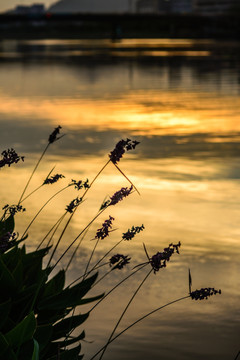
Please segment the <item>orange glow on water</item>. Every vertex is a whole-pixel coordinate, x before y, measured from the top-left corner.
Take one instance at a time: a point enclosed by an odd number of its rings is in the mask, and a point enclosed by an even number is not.
[[[16,230],[21,234],[42,205],[57,191],[68,184],[71,180],[91,180],[109,159],[108,154],[119,139],[128,137],[139,139],[140,143],[135,151],[124,154],[119,166],[139,190],[140,196],[135,192],[116,206],[109,208],[92,225],[78,252],[70,272],[70,279],[77,278],[93,248],[96,231],[110,214],[115,218],[114,230],[109,238],[100,242],[93,263],[121,239],[122,233],[134,226],[145,226],[144,232],[130,242],[123,242],[116,251],[132,257],[131,268],[147,260],[142,243],[144,242],[151,256],[172,242],[182,241],[180,253],[160,274],[156,274],[144,287],[145,293],[137,298],[126,319],[127,322],[135,321],[138,316],[188,293],[187,274],[190,267],[196,287],[214,286],[223,290],[222,297],[199,304],[178,305],[139,326],[139,330],[129,335],[129,350],[135,343],[137,349],[158,347],[169,342],[169,352],[174,360],[179,350],[186,347],[186,355],[182,359],[223,355],[229,359],[238,341],[236,315],[239,308],[239,224],[240,202],[239,181],[240,177],[239,156],[240,123],[239,118],[240,104],[238,74],[237,69],[226,68],[228,60],[221,62],[219,72],[214,58],[208,63],[209,49],[195,52],[192,39],[128,39],[115,43],[110,40],[33,40],[33,60],[0,63],[0,118],[2,147],[14,147],[22,155],[26,155],[25,161],[0,170],[1,204],[16,204],[40,154],[46,145],[49,132],[60,123],[66,136],[50,146],[30,184],[27,194],[42,184],[52,167],[56,173],[63,173],[65,177],[57,184],[42,187],[23,203],[27,211],[16,216]],[[94,184],[76,213],[59,247],[61,252],[93,218],[103,201],[121,188],[131,185],[111,162]],[[27,247],[34,247],[64,212],[68,203],[83,193],[71,187],[49,202],[28,231]],[[86,329],[90,340],[94,339],[95,343],[83,344],[87,348],[100,347],[101,336],[112,329],[111,315],[119,311],[132,295],[124,292],[137,287],[134,282],[112,296],[105,312],[102,307],[97,315],[89,318],[92,329]],[[82,55],[83,51],[75,48],[78,44],[97,51],[108,48],[109,54],[118,55],[118,61],[100,63],[84,59],[65,61],[69,55]],[[98,288],[99,292],[105,292],[107,287],[126,275],[117,273]],[[44,45],[45,61],[35,55],[41,50],[34,45]],[[122,349],[127,346],[124,342],[112,352],[122,357]],[[154,61],[136,61],[138,55],[153,57]],[[215,46],[211,40],[196,43],[209,47]],[[65,266],[68,260],[64,258],[60,266]],[[27,56],[20,51],[15,57]],[[54,237],[55,244],[61,230]],[[31,40],[20,44],[31,45]],[[49,53],[58,60],[49,59]],[[130,62],[122,57],[129,55]],[[201,63],[195,63],[195,55]],[[61,46],[60,54],[55,47]],[[109,360],[114,356],[109,351]],[[203,341],[206,352],[202,352]],[[8,52],[1,55],[8,57]],[[140,54],[138,49],[144,47]]]
[[[9,116],[14,116],[31,118],[36,119],[44,117],[54,125],[60,123],[64,126],[71,127],[72,129],[81,127],[83,128],[114,129],[118,130],[122,129],[134,131],[140,135],[186,134],[207,132],[208,133],[233,133],[240,130],[240,125],[239,118],[236,111],[240,106],[240,99],[225,96],[220,98],[214,95],[203,97],[202,94],[189,93],[165,92],[156,93],[151,91],[144,93],[130,91],[119,99],[106,100],[102,99],[66,99],[62,98],[51,100],[44,98],[15,98],[2,95],[0,106],[0,112]],[[221,103],[224,101],[224,109]],[[219,138],[214,141],[222,141]],[[229,109],[232,113],[230,117]]]

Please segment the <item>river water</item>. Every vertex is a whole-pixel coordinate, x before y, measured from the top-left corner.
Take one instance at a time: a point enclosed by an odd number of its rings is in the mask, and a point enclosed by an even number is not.
[[[45,186],[23,202],[27,212],[16,216],[16,230],[21,234],[38,209],[51,195],[74,179],[91,181],[108,159],[108,154],[119,140],[126,137],[140,141],[135,150],[125,154],[118,165],[140,192],[140,197],[136,191],[119,204],[106,210],[90,228],[69,269],[68,283],[80,276],[92,251],[96,231],[110,215],[115,218],[112,232],[109,237],[99,243],[91,263],[93,264],[115,244],[129,228],[144,224],[145,229],[132,240],[122,242],[108,258],[115,253],[130,255],[131,262],[126,269],[113,271],[92,290],[94,295],[107,291],[131,272],[133,267],[148,260],[143,248],[144,242],[150,257],[172,243],[181,242],[180,254],[174,254],[167,266],[148,278],[127,311],[117,331],[122,330],[138,318],[158,307],[188,294],[188,268],[192,270],[193,290],[205,287],[214,287],[222,290],[222,294],[214,296],[206,301],[193,301],[188,298],[159,311],[136,325],[110,345],[104,356],[105,360],[142,360],[148,358],[168,360],[234,359],[240,348],[240,309],[239,305],[240,235],[239,217],[240,211],[240,148],[239,144],[240,136],[240,67],[239,44],[206,40],[192,41],[187,39],[141,40],[130,39],[113,42],[106,40],[71,40],[1,41],[0,46],[0,142],[2,150],[12,147],[26,158],[24,162],[1,170],[1,204],[16,203],[36,161],[44,148],[49,134],[56,126],[61,125],[64,137],[50,147],[32,181],[26,194],[41,184],[51,169],[55,166],[53,173],[62,173],[66,177],[55,185]],[[118,318],[138,285],[150,268],[146,268],[124,283],[94,309],[85,325],[86,337],[82,350],[87,360],[105,344]],[[76,214],[58,250],[62,252],[95,215],[104,199],[129,183],[113,165],[109,164],[98,179]],[[50,203],[29,230],[26,242],[29,249],[34,248],[64,211],[66,205],[79,194],[73,188],[69,188]],[[110,269],[107,265],[100,269],[100,276]],[[61,262],[61,266],[67,265],[70,253]],[[84,307],[82,311],[88,311],[91,307]]]

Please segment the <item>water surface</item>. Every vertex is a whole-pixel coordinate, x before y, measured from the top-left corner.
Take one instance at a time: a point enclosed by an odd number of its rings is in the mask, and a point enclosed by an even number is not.
[[[114,231],[109,238],[100,243],[93,263],[117,242],[128,228],[144,224],[146,230],[130,242],[121,244],[115,252],[130,255],[132,260],[129,270],[114,272],[93,290],[97,294],[111,288],[117,281],[127,275],[132,267],[147,260],[142,245],[144,241],[151,256],[171,243],[182,242],[181,255],[175,255],[167,267],[149,278],[124,318],[121,329],[147,312],[179,297],[188,295],[188,268],[191,268],[194,289],[204,287],[221,288],[223,293],[204,302],[196,302],[186,299],[159,312],[137,325],[111,345],[105,355],[105,359],[128,360],[154,358],[167,360],[180,359],[234,359],[239,349],[239,260],[240,242],[239,213],[240,209],[239,180],[240,176],[239,155],[240,124],[239,120],[240,62],[238,45],[218,43],[211,41],[131,39],[117,42],[80,40],[3,41],[0,46],[0,141],[2,150],[13,146],[19,154],[26,156],[25,162],[1,171],[1,204],[16,203],[34,164],[45,145],[50,131],[60,124],[66,136],[51,146],[31,184],[29,191],[40,185],[54,165],[56,171],[66,176],[55,188],[44,188],[24,202],[27,212],[16,217],[17,231],[22,232],[40,206],[56,191],[74,179],[92,179],[108,159],[107,155],[121,138],[129,137],[141,142],[135,151],[125,155],[119,165],[140,191],[141,197],[135,192],[117,206],[107,210],[90,229],[70,270],[69,282],[81,274],[94,243],[91,239],[109,214],[115,218]],[[144,275],[144,270],[132,281],[127,282],[93,311],[86,326],[87,343],[83,343],[83,351],[87,360],[104,344],[122,310]],[[62,252],[98,211],[99,206],[106,196],[110,196],[122,187],[130,185],[111,163],[102,174],[78,211],[60,247]],[[44,210],[38,220],[29,230],[28,247],[33,248],[63,212],[66,206],[78,193],[71,188],[65,191]],[[62,266],[68,262],[69,254],[62,262]]]

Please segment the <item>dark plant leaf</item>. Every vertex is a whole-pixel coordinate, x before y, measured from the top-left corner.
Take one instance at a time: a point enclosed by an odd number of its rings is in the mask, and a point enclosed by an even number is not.
[[[85,313],[87,314],[71,316],[59,322],[55,325],[53,327],[52,341],[65,337],[74,329],[83,323],[88,318],[89,314],[90,313]]]
[[[5,335],[6,339],[10,345],[17,348],[29,340],[31,340],[36,329],[36,320],[33,312],[31,312],[28,316],[23,319],[19,324]]]
[[[87,304],[91,302],[93,302],[101,299],[104,295],[104,294],[104,293],[97,296],[94,297],[81,299],[78,304],[78,305],[82,305]]]
[[[13,270],[16,266],[16,264],[19,260],[21,256],[21,250],[15,246],[13,247],[3,254],[0,255],[4,263],[10,271],[14,271]]]
[[[42,298],[47,297],[58,294],[59,293],[63,290],[65,282],[65,272],[64,270],[60,270],[52,279],[45,284],[45,287],[44,292],[42,296]]]
[[[0,353],[1,359],[12,360],[18,360],[17,357],[13,351],[10,347],[10,345],[7,340],[5,336],[1,333],[0,334],[0,348],[1,352]]]
[[[78,346],[70,350],[66,350],[62,352],[61,352],[59,356],[57,355],[54,356],[46,359],[47,360],[79,360],[79,354],[81,350],[81,345]]]
[[[34,335],[34,337],[38,343],[39,344],[39,348],[41,354],[42,352],[49,343],[50,342],[53,330],[52,324],[50,323],[47,325],[38,326]]]
[[[1,304],[0,305],[0,329],[2,329],[5,323],[8,318],[9,313],[11,309],[11,299],[10,299],[5,302]],[[1,350],[1,346],[0,348]]]
[[[37,308],[38,316],[38,325],[54,324],[54,323],[68,315],[72,310],[72,308],[68,308],[64,307],[61,309],[50,309],[38,310]]]
[[[39,360],[39,346],[38,342],[34,339],[33,338],[34,343],[34,347],[33,354],[31,360]]]
[[[1,289],[1,292],[0,297],[1,301],[5,301],[9,296],[13,296],[16,292],[16,290],[17,290],[15,281],[11,273],[5,265],[3,261],[2,262],[2,257],[0,257],[0,288],[5,290],[3,292]]]
[[[39,308],[40,310],[49,309],[61,309],[69,307],[74,307],[80,304],[82,299],[91,288],[91,287],[94,283],[97,277],[97,272],[96,274],[72,287],[71,288],[69,287],[65,289],[60,293],[54,296],[51,296],[40,301],[39,304]]]
[[[84,339],[85,337],[85,331],[83,331],[79,336],[71,338],[68,340],[61,341],[59,342],[55,342],[60,348],[74,344],[74,343]]]
[[[189,295],[191,293],[192,281],[192,279],[190,269],[189,270]]]
[[[15,281],[16,285],[18,289],[18,291],[21,290],[24,284],[23,283],[23,268],[22,259],[20,258],[18,262],[15,264],[17,264],[15,268],[12,272],[13,277]]]
[[[0,221],[0,238],[3,234],[4,235],[9,232],[13,232],[15,225],[14,220],[14,216],[12,215],[10,215],[6,220],[2,221]]]
[[[31,339],[25,342],[17,349],[19,351],[16,351],[18,356],[18,360],[30,360],[32,357],[34,350],[34,343],[33,339]]]

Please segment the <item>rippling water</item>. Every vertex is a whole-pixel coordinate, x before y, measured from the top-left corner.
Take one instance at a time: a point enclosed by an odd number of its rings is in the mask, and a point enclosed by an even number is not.
[[[123,202],[101,216],[90,230],[80,249],[70,272],[69,282],[80,274],[93,246],[92,239],[104,220],[110,215],[115,217],[115,230],[110,237],[100,244],[94,261],[120,239],[123,232],[135,225],[145,224],[145,231],[129,243],[123,243],[117,251],[132,256],[131,267],[146,260],[142,245],[144,241],[150,255],[160,251],[170,243],[182,242],[181,254],[174,256],[168,266],[149,279],[126,314],[121,329],[149,311],[188,293],[188,268],[192,268],[193,288],[210,287],[221,288],[223,293],[205,302],[194,302],[187,299],[157,313],[137,325],[111,345],[104,359],[129,360],[152,358],[168,360],[179,359],[234,359],[239,349],[239,303],[240,238],[239,216],[240,206],[239,183],[240,174],[239,155],[240,123],[239,119],[240,97],[240,68],[239,45],[213,41],[169,40],[130,40],[113,42],[106,40],[81,40],[1,41],[0,46],[0,137],[2,150],[11,147],[26,158],[25,162],[1,171],[1,204],[16,203],[34,164],[41,152],[52,129],[60,124],[66,136],[52,145],[33,180],[29,192],[40,184],[52,168],[66,176],[55,188],[41,189],[25,202],[27,212],[16,217],[17,231],[22,232],[33,215],[49,196],[73,179],[92,179],[108,159],[107,155],[119,139],[129,137],[141,142],[134,152],[128,154],[120,161],[120,167],[134,183],[140,192],[140,197],[136,192]],[[87,360],[104,344],[116,320],[144,274],[140,273],[133,282],[129,281],[92,312],[86,328],[88,343],[82,344]],[[62,251],[96,213],[105,196],[112,194],[129,183],[113,166],[109,165],[98,180],[79,211],[61,246]],[[45,209],[37,222],[29,230],[28,247],[33,247],[63,212],[67,203],[79,194],[69,188]],[[96,293],[104,291],[128,274],[128,270],[107,276],[105,284],[96,286]]]

